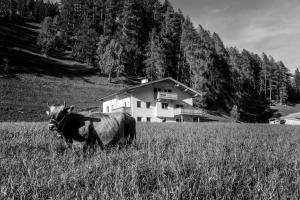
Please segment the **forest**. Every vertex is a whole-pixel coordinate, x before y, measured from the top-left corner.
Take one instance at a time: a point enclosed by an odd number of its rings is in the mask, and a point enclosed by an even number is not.
[[[171,77],[201,92],[202,96],[197,98],[195,106],[216,109],[222,109],[238,120],[254,122],[263,121],[269,117],[268,106],[275,104],[286,104],[291,102],[296,103],[299,98],[300,90],[300,74],[298,68],[293,75],[282,61],[278,61],[266,53],[257,53],[226,46],[219,35],[206,29],[200,25],[194,25],[189,17],[182,13],[180,9],[176,10],[168,0],[162,2],[158,0],[62,0],[58,3],[43,2],[42,0],[3,0],[0,4],[0,17],[10,20],[14,18],[31,18],[41,23],[41,30],[36,42],[39,46],[42,53],[48,56],[54,56],[56,52],[68,51],[76,61],[83,62],[95,67],[99,74],[107,76],[109,83],[113,78],[124,77],[143,77],[154,80],[166,77]]]

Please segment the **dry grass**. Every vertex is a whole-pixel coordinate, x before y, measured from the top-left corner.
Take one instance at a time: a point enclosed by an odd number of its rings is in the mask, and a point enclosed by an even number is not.
[[[108,152],[103,152],[99,150],[94,154],[86,155],[64,148],[64,143],[58,140],[47,130],[45,123],[0,123],[0,153],[1,157],[0,164],[0,199],[14,198],[19,199],[165,199],[300,199],[300,140],[299,127],[287,126],[280,126],[214,123],[206,124],[138,124],[137,131],[137,142],[133,147],[126,150],[112,150]]]
[[[84,77],[64,78],[48,76],[36,76],[29,74],[18,74],[16,78],[6,79],[0,79],[0,89],[1,93],[0,98],[0,121],[45,121],[46,119],[45,111],[47,110],[47,101],[51,103],[63,103],[64,100],[73,105],[76,105],[77,110],[96,107],[101,108],[102,102],[98,99],[114,92],[124,87],[120,85],[107,84],[105,77],[90,76]]]

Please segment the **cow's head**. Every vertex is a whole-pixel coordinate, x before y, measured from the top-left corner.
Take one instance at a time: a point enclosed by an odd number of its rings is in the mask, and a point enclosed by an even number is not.
[[[50,120],[48,126],[49,130],[54,131],[58,131],[59,133],[59,129],[65,122],[66,116],[73,111],[74,107],[74,106],[67,107],[66,104],[66,102],[65,102],[61,105],[49,105],[49,103],[47,103],[49,110],[46,111],[47,116],[48,115]],[[59,135],[60,137],[62,136],[60,135]]]

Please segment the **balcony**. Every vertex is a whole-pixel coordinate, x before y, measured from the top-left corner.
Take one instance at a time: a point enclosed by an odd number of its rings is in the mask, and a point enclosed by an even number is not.
[[[174,114],[175,116],[182,115],[190,115],[197,116],[201,115],[202,116],[206,114],[206,113],[203,109],[187,108],[177,108],[175,109],[174,110]]]
[[[157,100],[162,100],[160,99],[169,100],[178,100],[178,94],[176,93],[159,92],[157,94]]]
[[[131,114],[131,107],[118,107],[120,108],[116,108],[111,111],[113,112],[125,112],[129,114]]]

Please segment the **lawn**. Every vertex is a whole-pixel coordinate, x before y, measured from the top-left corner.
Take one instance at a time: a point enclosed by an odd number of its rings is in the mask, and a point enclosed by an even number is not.
[[[107,95],[124,87],[121,85],[106,84],[105,77],[90,76],[84,77],[64,78],[49,76],[34,76],[30,74],[19,74],[14,78],[5,79],[0,77],[0,89],[1,93],[0,98],[0,121],[45,121],[46,119],[45,111],[47,110],[47,102],[52,103],[63,103],[64,99],[68,103],[74,105],[78,110],[95,108],[95,109],[100,110],[102,105],[99,98]]]
[[[153,124],[141,123],[137,125],[137,141],[130,149],[104,151],[98,150],[94,154],[86,155],[65,148],[64,142],[56,139],[53,134],[48,131],[45,123],[13,123],[5,122],[0,124],[0,190],[1,188],[0,199],[14,198],[19,199],[300,199],[300,128],[296,126],[285,126],[279,125],[212,123],[190,124]]]
[[[294,105],[281,105],[271,106],[271,109],[275,111],[275,113],[279,113],[281,115],[279,116],[284,116],[289,115],[295,113],[299,113],[300,111],[300,104],[296,104]]]

